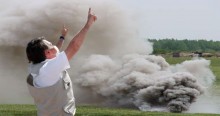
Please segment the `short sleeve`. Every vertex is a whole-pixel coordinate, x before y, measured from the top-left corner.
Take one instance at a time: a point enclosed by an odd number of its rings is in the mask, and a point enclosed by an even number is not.
[[[60,78],[63,71],[71,67],[70,66],[70,65],[65,52],[64,51],[60,53],[54,58],[52,59],[47,59],[46,63],[40,68],[38,77],[37,78],[36,77],[35,84],[40,87],[45,87],[50,86],[56,83]]]

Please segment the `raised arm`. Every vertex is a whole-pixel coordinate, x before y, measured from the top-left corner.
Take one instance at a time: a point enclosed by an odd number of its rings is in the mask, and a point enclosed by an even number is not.
[[[88,14],[88,18],[86,23],[84,27],[76,34],[70,42],[68,46],[65,51],[65,52],[67,56],[68,60],[72,60],[71,59],[76,53],[79,49],[82,44],[85,37],[88,31],[92,24],[96,21],[97,17],[93,14],[91,12],[91,8],[89,8]]]
[[[61,35],[56,45],[58,48],[58,49],[62,49],[61,48],[64,42],[65,37],[68,31],[68,30],[65,26],[64,24],[63,27],[61,31]]]

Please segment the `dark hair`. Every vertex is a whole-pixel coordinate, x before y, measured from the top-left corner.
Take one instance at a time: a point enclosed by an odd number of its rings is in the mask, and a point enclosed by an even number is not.
[[[26,52],[28,60],[34,64],[40,63],[41,62],[45,60],[46,58],[45,54],[45,50],[48,49],[48,46],[42,41],[45,40],[45,37],[38,37],[38,38],[31,40],[27,45]]]

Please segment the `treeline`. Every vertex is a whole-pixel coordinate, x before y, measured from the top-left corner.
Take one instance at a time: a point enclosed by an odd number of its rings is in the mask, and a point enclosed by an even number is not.
[[[157,39],[148,39],[149,41],[153,43],[153,49],[154,49],[153,53],[156,54],[163,54],[173,52],[206,52],[219,52],[220,50],[220,41],[206,40],[190,40],[184,39],[186,40],[167,39],[155,40]]]

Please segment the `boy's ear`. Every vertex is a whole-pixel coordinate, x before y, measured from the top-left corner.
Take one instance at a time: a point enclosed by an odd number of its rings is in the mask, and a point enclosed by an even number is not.
[[[49,50],[46,50],[44,51],[46,58],[47,56],[50,52]]]

